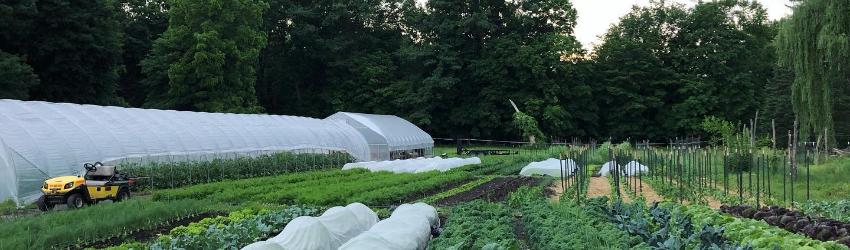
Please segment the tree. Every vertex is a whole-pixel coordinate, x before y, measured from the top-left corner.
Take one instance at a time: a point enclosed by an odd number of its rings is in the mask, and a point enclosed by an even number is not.
[[[603,121],[601,124],[607,136],[620,140],[629,138],[663,140],[683,132],[676,118],[670,111],[681,98],[677,92],[681,85],[681,76],[672,65],[672,57],[669,47],[670,42],[676,38],[679,25],[687,18],[689,12],[680,5],[666,5],[662,2],[653,2],[649,7],[635,7],[630,13],[623,17],[617,25],[612,27],[603,38],[603,43],[597,47],[594,56],[596,64],[596,73],[599,77],[595,94]]]
[[[123,39],[124,49],[122,58],[125,66],[119,81],[119,85],[118,94],[132,106],[138,107],[143,105],[146,97],[146,92],[144,87],[141,82],[144,77],[142,73],[141,61],[146,57],[151,50],[153,42],[166,30],[168,23],[168,15],[167,10],[168,6],[165,0],[121,0],[117,1],[120,11],[117,13],[121,22],[121,28],[124,34]]]
[[[430,131],[438,131],[439,136],[503,137],[520,134],[512,126],[504,126],[511,123],[513,111],[504,100],[512,99],[522,103],[530,102],[538,106],[529,110],[529,115],[542,118],[541,127],[556,129],[542,132],[555,136],[583,135],[585,131],[578,131],[581,122],[592,117],[582,117],[570,107],[574,100],[587,100],[590,92],[586,82],[566,81],[572,64],[562,60],[562,56],[582,53],[579,44],[571,34],[575,23],[576,12],[568,0],[551,0],[503,1],[496,0],[465,1],[432,0],[422,9],[405,16],[406,22],[415,32],[418,57],[423,63],[424,78],[411,87],[412,94],[418,97],[415,103],[421,111],[418,116]]]
[[[27,100],[29,97],[29,93],[30,89],[39,83],[38,77],[33,73],[33,69],[20,58],[14,55],[1,51],[0,52],[0,99],[12,99]]]
[[[404,73],[397,68],[398,52],[405,40],[399,24],[401,3],[393,0],[350,1],[334,0],[308,1],[270,0],[270,9],[266,14],[263,28],[269,35],[269,45],[263,50],[257,89],[260,102],[269,112],[313,116],[325,116],[338,110],[400,114],[391,101],[398,97],[398,93],[387,91]]]
[[[784,23],[777,37],[779,60],[780,64],[794,70],[794,81],[792,87],[792,101],[795,114],[800,124],[801,139],[805,140],[823,136],[826,129],[830,144],[836,143],[836,132],[847,133],[850,129],[850,71],[847,67],[850,63],[850,5],[849,1],[812,0],[800,2],[794,9],[793,15]]]
[[[262,12],[269,6],[260,0],[216,0],[212,1],[192,0],[177,0],[171,2],[169,26],[165,33],[155,41],[151,56],[142,61],[142,70],[147,76],[144,83],[148,91],[145,107],[218,112],[256,113],[260,111],[255,94],[256,68],[260,50],[266,45],[266,35],[260,30],[262,23]]]
[[[121,35],[118,24],[115,18],[113,6],[105,0],[77,1],[69,0],[10,0],[0,4],[0,28],[0,50],[25,58],[40,80],[39,86],[30,89],[29,97],[38,100],[97,104],[123,104],[122,100],[116,96],[116,84],[120,68],[121,42]]]
[[[679,127],[693,133],[699,131],[698,126],[705,116],[715,116],[729,121],[745,123],[754,116],[764,92],[762,90],[773,75],[775,56],[770,42],[776,33],[775,26],[767,20],[765,9],[756,2],[732,0],[705,2],[696,5],[686,20],[679,25],[680,30],[671,45],[676,71],[684,76],[682,88],[679,90],[684,99],[673,108],[673,113],[678,115]]]

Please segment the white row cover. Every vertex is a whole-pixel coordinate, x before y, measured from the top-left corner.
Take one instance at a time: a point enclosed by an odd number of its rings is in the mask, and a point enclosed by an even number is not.
[[[1,99],[0,104],[0,201],[11,198],[19,204],[37,199],[42,181],[50,177],[79,174],[84,163],[100,161],[108,164],[129,161],[162,161],[207,160],[214,158],[228,158],[236,156],[253,156],[284,151],[323,153],[334,151],[345,151],[360,161],[372,160],[369,144],[359,131],[341,120],[272,115],[211,113],[145,109]],[[397,133],[381,126],[382,132],[393,135]],[[402,137],[401,141],[410,140]]]
[[[345,164],[342,169],[344,170],[358,168],[362,168],[370,170],[372,172],[383,171],[387,171],[395,173],[418,173],[436,170],[443,172],[447,171],[451,169],[463,166],[475,164],[480,164],[481,160],[477,157],[465,158],[452,158],[444,159],[439,157],[425,158],[420,157],[420,158],[400,160],[363,162],[349,163]]]
[[[640,172],[648,172],[649,170],[648,166],[643,165],[636,161],[632,161],[623,166],[618,167],[623,174],[624,175],[629,176],[633,176]],[[611,171],[613,167],[616,163],[612,161],[604,163],[600,170],[600,174],[603,176],[607,176]]]
[[[546,175],[550,176],[559,177],[562,175],[562,171],[566,171],[563,176],[569,176],[573,174],[577,167],[576,163],[571,159],[567,159],[562,161],[558,159],[552,158],[543,161],[535,162],[531,162],[520,171],[520,175],[524,176],[541,175]]]
[[[353,203],[343,207],[339,206],[330,208],[318,217],[303,216],[294,219],[286,225],[280,234],[266,241],[256,242],[241,249],[246,250],[283,249],[306,250],[337,249],[348,241],[373,227],[378,221],[378,215],[362,203]]]
[[[338,249],[343,250],[420,250],[426,248],[431,238],[431,233],[432,229],[440,227],[440,223],[437,210],[433,207],[424,203],[416,203],[414,204],[404,204],[395,209],[390,217],[377,223],[367,231],[352,239]]]
[[[396,116],[368,114],[345,112],[338,112],[326,118],[326,120],[336,120],[343,121],[360,131],[370,146],[372,154],[371,160],[391,160],[389,152],[398,151],[424,149],[427,157],[429,156],[434,145],[432,137],[424,131],[410,122]]]

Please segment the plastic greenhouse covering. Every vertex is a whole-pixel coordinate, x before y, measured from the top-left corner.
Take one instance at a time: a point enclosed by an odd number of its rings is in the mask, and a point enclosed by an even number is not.
[[[480,164],[481,160],[477,157],[463,158],[450,158],[444,159],[439,157],[423,158],[407,159],[403,160],[381,161],[360,162],[352,163],[347,163],[343,166],[343,170],[358,168],[362,168],[370,170],[371,172],[386,171],[397,173],[418,173],[436,170],[442,172],[447,171],[451,169],[468,165]]]
[[[350,240],[340,247],[341,250],[345,249],[358,250],[362,249],[377,250],[417,250],[426,248],[431,238],[432,229],[440,227],[440,221],[436,209],[433,207],[424,203],[416,203],[414,204],[403,204],[394,210],[390,217],[377,223],[367,231]]]
[[[349,125],[345,120],[272,115],[211,113],[114,107],[0,99],[0,183],[0,202],[10,198],[19,204],[33,201],[39,197],[41,184],[47,178],[81,173],[83,163],[99,161],[108,164],[132,162],[210,160],[217,158],[228,158],[269,154],[285,151],[296,153],[327,153],[335,151],[347,152],[358,161],[372,161],[372,155],[390,154],[386,152],[373,152],[363,130]],[[431,138],[414,125],[400,118],[392,116],[373,116],[381,119],[364,119],[370,126],[380,130],[380,134],[403,137],[395,139],[385,139],[392,147],[415,148],[415,138]],[[417,130],[413,136],[405,136],[409,131]],[[392,122],[401,124],[379,124],[383,122]],[[358,117],[373,117],[360,113]]]
[[[638,172],[648,172],[649,170],[647,166],[643,165],[636,161],[631,161],[623,166],[618,167],[622,175],[630,176],[637,175]],[[617,163],[610,161],[602,165],[599,172],[601,176],[606,176],[611,173],[613,166]]]
[[[343,207],[338,206],[328,209],[319,217],[304,216],[296,218],[287,224],[280,234],[264,242],[257,242],[243,248],[243,250],[276,249],[337,249],[346,242],[369,229],[378,222],[378,217],[376,213],[363,204],[359,203],[353,203]]]
[[[403,119],[396,116],[367,114],[344,112],[338,112],[325,119],[344,121],[362,133],[368,142],[372,153],[371,160],[391,160],[390,152],[397,151],[423,149],[426,151],[423,156],[431,156],[434,142],[431,136],[413,124]]]
[[[563,161],[554,158],[550,158],[543,161],[535,162],[531,162],[520,171],[520,175],[524,176],[541,175],[546,175],[550,176],[559,177],[562,175],[562,171],[565,171],[564,176],[568,176],[572,174],[576,169],[576,163],[571,159],[567,159]]]

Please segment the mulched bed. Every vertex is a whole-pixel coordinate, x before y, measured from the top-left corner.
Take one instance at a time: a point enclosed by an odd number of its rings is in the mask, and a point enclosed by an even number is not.
[[[450,206],[477,199],[485,199],[489,201],[504,201],[510,193],[523,186],[531,186],[539,184],[542,180],[540,178],[519,176],[513,176],[509,177],[498,177],[486,183],[480,185],[470,190],[447,197],[437,201],[436,206]]]
[[[206,212],[190,217],[184,218],[173,223],[165,225],[149,230],[138,231],[126,236],[116,236],[96,242],[80,246],[78,249],[94,248],[103,248],[120,245],[123,243],[132,241],[143,242],[151,240],[162,234],[166,234],[178,226],[185,226],[191,223],[200,221],[205,218],[227,215],[226,213],[220,212]]]

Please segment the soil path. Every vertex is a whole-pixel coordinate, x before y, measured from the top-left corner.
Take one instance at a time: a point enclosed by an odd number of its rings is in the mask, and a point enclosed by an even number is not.
[[[557,180],[552,182],[552,184],[547,187],[548,192],[546,192],[548,195],[548,200],[551,202],[558,202],[561,195],[562,195],[563,191],[563,186],[560,180]]]
[[[621,183],[620,187],[619,185],[620,190],[620,194],[622,201],[626,203],[630,203],[631,201],[631,196],[628,192],[627,187]],[[627,181],[624,179],[620,181]]]
[[[645,182],[641,181],[638,185],[637,196],[642,196],[647,200],[645,201],[649,204],[656,202],[660,202],[664,200],[662,196],[658,195],[652,188],[652,187]],[[629,181],[633,181],[630,183],[636,183],[633,176]]]
[[[512,192],[523,186],[531,186],[536,185],[540,182],[539,178],[532,177],[510,176],[498,177],[486,183],[482,184],[467,191],[456,194],[436,201],[435,204],[439,206],[451,206],[460,203],[477,199],[484,199],[490,201],[503,201]]]
[[[590,198],[602,196],[609,196],[611,193],[611,187],[608,181],[607,177],[591,177],[589,181],[588,190],[587,196]]]

